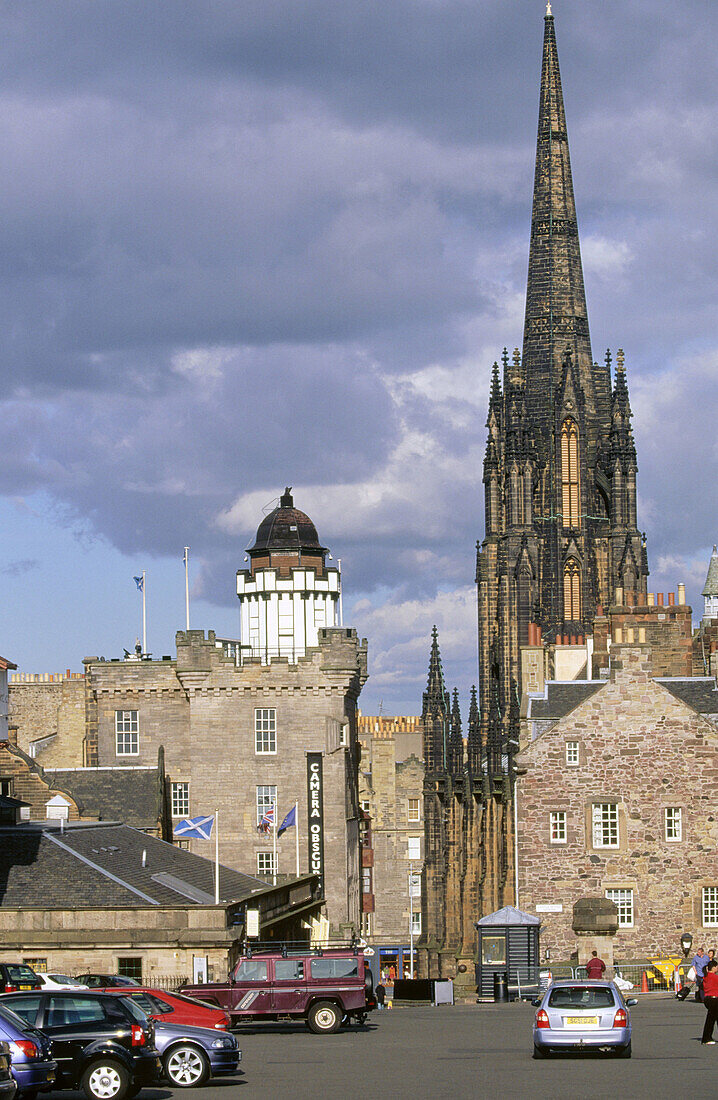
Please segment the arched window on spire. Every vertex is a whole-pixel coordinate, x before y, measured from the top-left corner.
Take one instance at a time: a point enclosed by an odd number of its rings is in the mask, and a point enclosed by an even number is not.
[[[580,494],[579,471],[579,444],[578,429],[574,420],[568,419],[563,422],[561,430],[561,478],[563,527],[576,529],[580,527]]]
[[[580,566],[574,558],[570,558],[565,562],[563,574],[564,594],[564,622],[579,622],[582,616],[581,603],[581,577]]]

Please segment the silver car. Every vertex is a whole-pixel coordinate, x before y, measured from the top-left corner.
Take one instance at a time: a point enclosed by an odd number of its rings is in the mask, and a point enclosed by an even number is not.
[[[533,1028],[534,1058],[544,1058],[554,1051],[603,1051],[625,1058],[631,1058],[631,1024],[629,1006],[637,1004],[636,999],[625,1000],[613,981],[584,980],[554,981],[540,999],[533,1002],[537,1009]]]

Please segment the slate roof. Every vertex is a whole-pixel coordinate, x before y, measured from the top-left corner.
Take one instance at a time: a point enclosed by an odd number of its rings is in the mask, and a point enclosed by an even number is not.
[[[718,715],[718,690],[715,679],[711,677],[696,677],[694,678],[657,678],[656,682],[660,684],[682,701],[703,715]]]
[[[484,916],[476,923],[476,927],[536,925],[541,923],[539,918],[531,914],[521,911],[514,907],[509,905],[491,914]]]
[[[162,817],[162,788],[157,767],[90,767],[71,769],[43,769],[45,779],[52,789],[69,793],[84,816],[92,816],[105,821],[121,821],[140,829],[155,828]]]
[[[0,828],[0,905],[11,908],[72,908],[165,906],[170,907],[214,904],[214,865],[212,861],[179,848],[124,824],[71,822],[62,831],[58,823],[25,823]],[[259,880],[220,865],[220,898],[223,903],[238,901],[271,888]]]
[[[535,720],[557,720],[567,714],[589,698],[607,682],[603,680],[593,681],[551,681],[547,683],[544,696],[530,695],[528,717]]]

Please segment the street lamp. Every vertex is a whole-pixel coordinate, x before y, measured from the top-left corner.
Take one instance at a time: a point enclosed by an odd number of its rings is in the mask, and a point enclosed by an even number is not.
[[[687,958],[692,945],[693,939],[692,935],[688,932],[684,932],[681,937],[681,946],[685,957]]]
[[[408,879],[410,920],[410,974],[413,979],[415,973],[414,960],[414,900],[416,883],[413,868],[413,862],[409,862],[409,869]]]

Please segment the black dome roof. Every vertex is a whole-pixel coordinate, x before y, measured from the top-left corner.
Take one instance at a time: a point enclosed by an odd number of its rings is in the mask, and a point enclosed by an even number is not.
[[[266,516],[259,525],[254,545],[250,549],[250,553],[271,549],[297,549],[321,552],[327,550],[320,545],[316,529],[310,518],[303,512],[295,508],[291,492],[291,487],[287,487],[281,497],[279,506]]]

